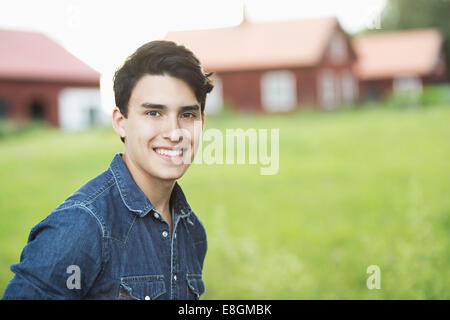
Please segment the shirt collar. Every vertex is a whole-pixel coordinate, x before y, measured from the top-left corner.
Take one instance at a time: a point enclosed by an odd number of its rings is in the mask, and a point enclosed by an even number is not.
[[[154,207],[147,197],[135,182],[131,175],[128,168],[122,158],[122,153],[117,153],[114,157],[110,164],[110,169],[115,179],[122,200],[124,204],[130,211],[135,213],[141,217],[143,217],[151,211],[156,209]],[[176,215],[180,215],[180,217],[188,217],[192,211],[178,182],[175,182],[170,199],[172,209]]]

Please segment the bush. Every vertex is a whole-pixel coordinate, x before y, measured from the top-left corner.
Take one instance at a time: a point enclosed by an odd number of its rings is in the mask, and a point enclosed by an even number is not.
[[[439,104],[450,104],[450,84],[443,84],[439,85],[433,85],[425,87],[421,94],[419,99],[420,105],[427,106]]]
[[[19,130],[16,124],[10,121],[4,120],[0,120],[0,139],[2,139],[7,136],[11,135],[15,133]]]
[[[445,104],[450,105],[450,84],[441,84],[439,85],[432,85],[426,86],[420,91],[415,91],[393,92],[388,96],[386,103],[387,107],[402,108],[413,108],[426,107],[434,105],[441,105]]]
[[[27,122],[19,123],[9,120],[0,120],[0,140],[24,134],[31,131],[38,130],[45,126],[44,122],[38,121],[31,121]]]

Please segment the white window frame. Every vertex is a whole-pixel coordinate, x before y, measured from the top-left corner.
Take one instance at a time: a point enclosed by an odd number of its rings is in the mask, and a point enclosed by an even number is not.
[[[417,75],[413,74],[403,74],[395,77],[394,76],[393,83],[393,91],[396,92],[421,92],[422,90],[422,82],[421,78]]]
[[[319,104],[324,108],[328,110],[333,109],[336,105],[336,84],[334,71],[330,69],[322,69],[318,75],[318,94]]]
[[[261,78],[261,100],[263,109],[270,112],[286,112],[295,109],[297,102],[297,82],[295,74],[291,71],[287,70],[279,70],[275,71],[269,71],[264,73]]]
[[[219,76],[215,75],[212,76],[212,81],[214,86],[212,91],[211,92],[207,94],[206,99],[205,108],[205,112],[208,114],[217,114],[222,110],[223,106],[223,87],[222,82]]]

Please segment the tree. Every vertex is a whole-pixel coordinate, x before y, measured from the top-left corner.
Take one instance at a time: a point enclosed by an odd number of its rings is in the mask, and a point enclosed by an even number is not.
[[[440,30],[444,39],[444,49],[446,57],[447,67],[450,68],[450,0],[387,0],[386,6],[381,13],[380,22],[381,29],[378,31],[391,30],[402,30],[416,28],[424,28],[433,27]]]

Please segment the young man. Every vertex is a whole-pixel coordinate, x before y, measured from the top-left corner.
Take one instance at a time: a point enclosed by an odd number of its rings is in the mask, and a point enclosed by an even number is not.
[[[198,299],[205,290],[202,278],[202,269],[207,247],[206,233],[200,221],[191,209],[179,185],[176,180],[184,175],[194,157],[205,119],[204,109],[206,96],[213,88],[208,74],[204,74],[197,58],[184,47],[168,41],[154,41],[141,46],[115,74],[114,87],[116,106],[112,115],[113,126],[125,145],[123,154],[116,154],[107,170],[88,182],[67,199],[46,218],[31,230],[28,241],[21,255],[20,262],[10,268],[16,274],[7,287],[2,299]]]

